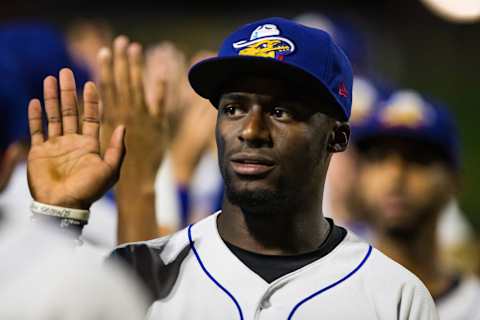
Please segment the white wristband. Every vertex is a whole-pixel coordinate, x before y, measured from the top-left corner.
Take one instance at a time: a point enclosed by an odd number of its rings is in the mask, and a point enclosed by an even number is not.
[[[50,205],[41,203],[33,200],[30,208],[32,213],[45,215],[57,217],[61,218],[78,220],[86,222],[88,221],[90,212],[87,210],[68,208]]]

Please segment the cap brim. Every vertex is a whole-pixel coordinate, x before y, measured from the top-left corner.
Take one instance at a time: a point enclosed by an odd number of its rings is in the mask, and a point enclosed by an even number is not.
[[[215,107],[217,107],[219,98],[225,91],[225,85],[235,79],[254,76],[279,79],[294,85],[296,90],[303,90],[299,94],[305,93],[329,99],[337,106],[329,110],[319,110],[346,121],[346,116],[342,111],[341,105],[323,82],[312,74],[305,70],[292,64],[270,58],[257,57],[251,56],[230,56],[228,57],[217,57],[206,59],[192,66],[189,72],[189,80],[192,87],[200,96],[210,100]],[[321,106],[325,104],[317,104]]]
[[[360,151],[361,150],[370,145],[375,145],[379,139],[399,139],[413,143],[421,143],[427,145],[436,150],[454,167],[458,167],[459,163],[456,147],[450,145],[443,140],[436,138],[429,134],[416,132],[415,130],[399,127],[401,128],[394,128],[386,129],[378,128],[371,130],[366,130],[362,132],[356,131],[352,131],[352,141]]]

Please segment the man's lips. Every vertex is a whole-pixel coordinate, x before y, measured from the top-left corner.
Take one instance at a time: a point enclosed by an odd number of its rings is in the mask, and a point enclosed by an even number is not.
[[[234,172],[240,175],[249,176],[253,176],[265,174],[273,169],[275,165],[274,161],[267,157],[263,156],[248,154],[239,154],[234,156],[230,159],[232,167]]]

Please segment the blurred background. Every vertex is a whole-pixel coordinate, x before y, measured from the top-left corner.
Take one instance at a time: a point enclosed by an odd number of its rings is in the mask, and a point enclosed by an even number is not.
[[[401,117],[422,109],[423,96],[447,107],[455,117],[460,137],[460,189],[456,196],[456,165],[451,179],[443,179],[442,191],[447,190],[448,204],[440,212],[430,212],[427,217],[439,215],[435,241],[428,224],[409,229],[409,223],[418,221],[415,212],[403,212],[409,235],[395,238],[401,249],[405,243],[419,248],[420,262],[431,268],[423,269],[414,264],[406,265],[425,282],[435,298],[448,291],[438,290],[430,277],[433,274],[448,284],[449,295],[460,283],[460,273],[480,275],[480,186],[479,97],[480,94],[480,0],[289,1],[4,1],[0,9],[0,250],[3,243],[7,263],[0,265],[1,296],[34,300],[44,308],[43,318],[34,308],[22,308],[26,300],[0,305],[0,318],[13,318],[2,312],[32,311],[36,319],[67,318],[50,315],[50,311],[57,312],[57,305],[69,305],[57,296],[56,287],[30,280],[27,266],[36,272],[39,266],[54,268],[56,278],[48,273],[38,279],[66,288],[77,282],[63,281],[69,277],[91,289],[86,291],[82,310],[96,310],[95,308],[83,308],[94,300],[105,320],[104,309],[118,312],[111,319],[119,319],[124,310],[144,312],[143,294],[121,289],[123,274],[111,278],[99,273],[107,282],[98,281],[90,273],[81,273],[91,280],[85,281],[74,274],[57,273],[58,264],[40,229],[37,241],[22,236],[15,225],[30,221],[31,197],[28,189],[25,159],[29,148],[27,101],[34,96],[42,99],[42,80],[47,75],[55,75],[64,66],[74,71],[78,88],[90,79],[98,82],[101,73],[97,54],[103,46],[111,46],[114,37],[123,34],[145,46],[145,106],[149,108],[149,116],[130,121],[131,128],[138,129],[129,146],[132,167],[124,169],[144,173],[121,178],[115,195],[113,189],[93,205],[89,224],[83,230],[80,247],[101,261],[117,244],[165,236],[220,209],[225,188],[217,164],[214,128],[217,114],[209,102],[194,93],[185,76],[189,65],[214,54],[225,37],[242,24],[267,17],[281,16],[328,31],[351,59],[355,76],[351,124],[354,132],[386,100],[397,106]],[[346,152],[333,155],[324,194],[323,212],[377,246],[386,242],[375,238],[382,232],[369,225],[361,207],[355,200],[359,191],[376,189],[371,202],[378,203],[383,187],[377,181],[359,188],[362,154],[357,140]],[[125,98],[105,103],[101,139],[109,138],[116,112],[132,106]],[[462,281],[473,289],[458,300],[466,307],[479,305],[480,281]],[[132,202],[139,207],[128,208],[143,182],[154,183],[155,199]],[[435,189],[431,194],[416,192],[415,202],[442,203]],[[409,149],[409,162],[435,152],[428,148]],[[455,130],[439,129],[441,145],[450,145]],[[31,289],[12,292],[11,287],[26,282]],[[443,262],[456,273],[443,273]],[[448,311],[449,304],[442,301],[436,305]],[[384,181],[395,181],[386,169]],[[151,221],[135,213],[151,213]],[[131,294],[123,302],[117,293]],[[420,113],[427,124],[434,118]],[[37,289],[50,288],[50,293],[37,293]],[[150,108],[158,103],[163,112]],[[437,241],[442,260],[437,260]],[[77,267],[65,267],[64,270],[79,270]],[[368,222],[381,220],[380,214]],[[387,245],[381,249],[389,256]],[[13,260],[11,252],[20,253]]]
[[[319,1],[315,2],[298,0],[290,2],[244,1],[232,3],[228,2],[146,1],[141,0],[123,3],[104,2],[68,1],[68,5],[63,2],[51,0],[35,1],[3,2],[0,14],[0,21],[5,22],[24,20],[46,21],[53,24],[66,32],[70,31],[70,37],[79,37],[88,31],[82,29],[76,30],[71,27],[86,19],[94,22],[103,30],[98,34],[106,38],[123,33],[147,46],[160,40],[170,40],[188,54],[204,49],[216,50],[225,36],[237,26],[245,22],[268,16],[294,17],[308,13],[321,13],[340,21],[345,21],[346,33],[351,35],[352,51],[360,51],[362,72],[381,81],[387,86],[414,88],[446,103],[457,118],[462,141],[463,179],[459,201],[461,207],[478,232],[480,228],[480,199],[478,192],[480,177],[480,153],[477,115],[480,115],[478,106],[480,59],[480,29],[478,1],[466,1],[466,16],[462,15],[462,8],[458,1],[438,1],[440,5],[453,6],[453,13],[435,7],[434,1],[395,0],[375,1]]]

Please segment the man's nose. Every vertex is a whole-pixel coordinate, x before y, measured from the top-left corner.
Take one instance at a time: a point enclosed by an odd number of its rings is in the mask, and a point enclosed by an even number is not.
[[[255,147],[265,146],[269,146],[272,142],[270,132],[265,114],[260,106],[257,105],[252,107],[243,124],[243,127],[240,133],[239,138],[241,141]]]
[[[393,154],[386,159],[384,168],[388,174],[390,180],[395,182],[397,184],[401,184],[405,178],[407,173],[408,167],[408,163],[401,155]]]

